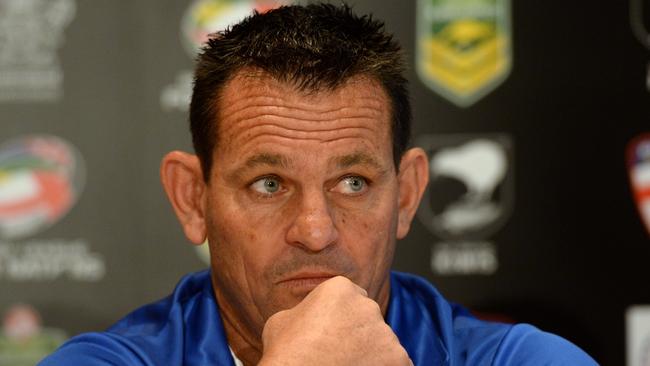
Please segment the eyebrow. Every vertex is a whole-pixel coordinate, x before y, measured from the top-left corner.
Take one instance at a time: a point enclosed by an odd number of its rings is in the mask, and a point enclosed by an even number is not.
[[[247,159],[244,165],[248,168],[254,168],[260,166],[271,166],[278,167],[287,168],[291,165],[289,159],[282,155],[276,154],[261,153],[261,154],[254,155]]]
[[[329,162],[337,166],[337,168],[342,169],[350,168],[350,167],[358,165],[367,165],[382,171],[386,169],[373,157],[365,153],[360,152],[356,152],[351,154],[331,158]]]

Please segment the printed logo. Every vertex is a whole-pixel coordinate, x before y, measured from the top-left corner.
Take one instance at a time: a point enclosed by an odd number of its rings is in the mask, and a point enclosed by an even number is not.
[[[633,195],[639,214],[648,234],[650,235],[650,133],[638,136],[629,143],[627,150],[627,163],[630,182]]]
[[[419,137],[417,144],[425,149],[429,155],[430,175],[430,183],[424,195],[422,203],[418,211],[418,218],[440,241],[433,245],[431,264],[433,271],[439,274],[492,274],[498,269],[498,262],[495,245],[488,238],[503,227],[510,215],[514,204],[514,181],[512,163],[512,144],[508,135],[432,135]]]
[[[0,101],[52,101],[61,97],[63,74],[58,60],[57,51],[63,42],[63,30],[74,18],[76,7],[74,0],[0,0]]]
[[[34,234],[52,225],[65,215],[75,202],[82,188],[84,175],[83,163],[78,152],[68,143],[58,137],[50,136],[31,136],[10,141],[0,146],[0,237],[7,239],[14,239]]]
[[[209,34],[223,30],[250,15],[254,10],[262,13],[282,5],[290,4],[288,0],[195,0],[187,10],[181,21],[181,33],[182,43],[189,57],[194,59],[201,47],[208,39]],[[177,74],[176,80],[162,91],[160,99],[161,105],[165,110],[172,110],[187,111],[191,100],[192,84],[192,70],[183,70]]]
[[[626,330],[627,366],[650,366],[650,305],[636,305],[628,308],[626,312]]]
[[[2,333],[0,336],[0,365],[24,366],[33,365],[52,352],[66,340],[67,336],[62,330],[42,327],[40,315],[33,307],[23,304],[12,305],[12,307],[4,313],[2,325]]]
[[[85,173],[84,164],[80,154],[73,146],[59,137],[42,135],[18,138],[0,145],[0,278],[17,281],[49,281],[65,276],[76,281],[98,281],[104,277],[106,271],[103,256],[92,252],[89,244],[83,239],[24,239],[39,233],[61,220],[75,204],[83,188]]]
[[[417,37],[416,54],[417,72],[422,82],[442,96],[461,107],[468,107],[489,93],[505,80],[511,69],[512,57],[511,52],[510,7],[509,0],[417,0]]]

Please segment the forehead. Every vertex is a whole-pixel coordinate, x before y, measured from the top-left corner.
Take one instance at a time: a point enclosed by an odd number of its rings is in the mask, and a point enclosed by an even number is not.
[[[390,102],[386,93],[379,83],[371,78],[363,76],[354,77],[334,89],[314,90],[301,90],[294,83],[284,82],[258,72],[240,72],[225,85],[219,99],[217,135],[219,139],[216,150],[249,150],[262,144],[289,145],[296,146],[301,143],[314,147],[320,144],[320,149],[324,145],[337,146],[345,140],[351,142],[373,144],[391,150]]]
[[[290,92],[298,94],[297,97],[306,100],[313,99],[322,96],[336,97],[337,95],[349,93],[348,87],[353,86],[357,87],[362,86],[366,86],[376,89],[378,96],[387,97],[379,81],[370,75],[362,74],[352,76],[333,87],[328,87],[326,82],[322,82],[322,87],[318,86],[311,87],[312,84],[319,84],[316,82],[311,83],[306,80],[298,78],[295,80],[280,80],[274,76],[262,70],[252,67],[248,67],[236,71],[228,80],[225,84],[223,90],[222,95],[226,95],[228,91],[261,90],[269,91],[273,89],[280,89],[285,92]]]
[[[253,69],[245,69],[236,73],[224,86],[220,94],[217,119],[221,122],[232,109],[232,107],[244,106],[243,103],[246,99],[255,98],[259,101],[300,109],[302,107],[310,108],[317,112],[326,112],[330,110],[332,105],[349,108],[372,108],[379,109],[388,117],[390,106],[390,101],[381,84],[373,78],[363,75],[354,76],[333,89],[324,87],[319,89],[300,88],[299,83],[281,81],[261,71]],[[231,104],[234,102],[241,102],[236,105]]]

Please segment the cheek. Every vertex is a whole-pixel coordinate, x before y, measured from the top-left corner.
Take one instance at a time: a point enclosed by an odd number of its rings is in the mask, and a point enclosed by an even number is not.
[[[359,268],[375,268],[384,265],[392,260],[392,249],[395,238],[395,231],[397,219],[397,205],[392,200],[390,195],[384,195],[385,199],[379,200],[370,200],[367,204],[353,205],[338,208],[336,212],[337,226],[341,242],[351,254]]]
[[[215,265],[221,267],[229,272],[229,276],[236,276],[239,283],[248,277],[260,275],[267,266],[273,262],[273,258],[279,246],[277,244],[282,237],[279,228],[283,227],[279,221],[280,215],[276,215],[272,211],[259,209],[238,201],[232,195],[230,200],[222,198],[212,200],[215,204],[210,209],[212,215],[208,229],[211,240],[215,242],[213,250],[218,261]],[[252,278],[251,285],[255,286],[259,279]]]
[[[255,243],[261,237],[260,232],[268,220],[271,215],[266,215],[242,199],[243,194],[234,189],[225,189],[224,194],[214,196],[210,198],[211,205],[208,209],[212,216],[213,229],[227,242],[238,241],[246,243]]]
[[[256,246],[258,235],[251,225],[247,225],[238,220],[233,217],[227,218],[221,217],[214,220],[209,230],[210,243],[215,243],[211,246],[218,261],[218,267],[225,268],[232,272],[238,272],[243,270],[255,262],[254,258],[250,258],[251,253],[255,253],[254,247]]]

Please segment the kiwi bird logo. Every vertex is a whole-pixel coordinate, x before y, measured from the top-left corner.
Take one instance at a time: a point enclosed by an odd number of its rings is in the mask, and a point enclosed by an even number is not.
[[[495,188],[505,177],[507,166],[507,160],[506,155],[501,146],[489,140],[477,140],[456,148],[448,149],[436,155],[429,165],[434,178],[438,175],[444,175],[456,178],[467,185],[468,191],[463,200],[469,204],[479,204],[488,200]]]
[[[438,236],[449,239],[482,238],[500,228],[505,221],[514,201],[511,160],[510,141],[506,136],[479,136],[453,135],[448,137],[432,136],[422,139],[420,145],[430,151],[430,184],[424,198],[425,203],[419,211],[419,217],[428,228]]]

